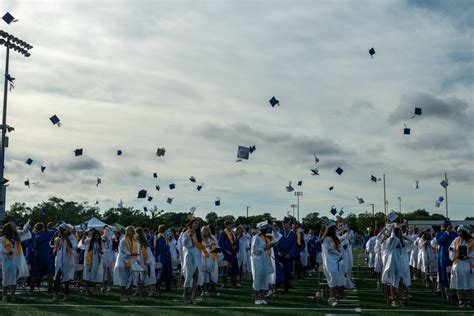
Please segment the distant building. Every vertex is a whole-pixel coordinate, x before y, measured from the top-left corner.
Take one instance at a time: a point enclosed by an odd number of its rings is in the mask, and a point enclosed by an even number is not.
[[[415,227],[419,229],[430,228],[434,225],[439,226],[443,223],[443,220],[407,220],[407,225],[409,229]],[[468,227],[471,225],[474,226],[474,220],[451,220],[451,221],[453,228],[454,228],[462,224]]]

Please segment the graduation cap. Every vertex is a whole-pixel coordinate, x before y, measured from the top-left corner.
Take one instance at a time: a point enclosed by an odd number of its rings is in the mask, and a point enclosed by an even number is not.
[[[165,155],[165,151],[166,152],[165,148],[158,148],[156,154],[156,156],[160,157]]]
[[[375,54],[375,50],[376,49],[373,48],[369,49],[369,53],[371,56],[372,59],[374,54]]]
[[[196,207],[191,207],[190,210],[190,214],[193,215],[194,215],[195,211],[196,211]]]
[[[302,186],[302,180],[299,180],[297,184],[298,186]]]
[[[416,189],[419,189],[419,181],[418,180],[413,183],[413,187]]]
[[[117,150],[117,156],[121,156],[123,152],[121,151],[123,150]]]
[[[379,179],[373,175],[371,175],[371,180],[372,182],[376,182],[381,180],[379,177]]]
[[[448,179],[445,179],[441,181],[440,184],[442,187],[446,189],[448,187],[449,183]]]
[[[2,185],[4,185],[9,182],[9,180],[5,178],[4,178],[2,182]]]
[[[279,99],[278,101],[274,95],[269,101],[269,102],[272,107],[272,108],[276,106],[277,104],[279,107],[280,103],[279,105]]]
[[[337,214],[337,210],[334,205],[331,207],[330,213],[333,215],[336,215]]]
[[[250,146],[249,149],[250,154],[252,154],[255,150],[256,152],[256,145],[252,145],[254,146]]]
[[[51,121],[53,125],[57,125],[59,127],[63,125],[60,122],[60,120],[57,115],[52,115],[54,116],[50,117],[50,121]]]
[[[339,167],[334,171],[339,175],[341,175],[343,173],[343,169],[340,167]]]
[[[342,207],[338,214],[340,216],[341,216],[345,213],[344,212]]]
[[[169,184],[170,191],[171,190],[175,189],[175,187],[176,187],[174,183],[173,183]]]
[[[97,176],[97,180],[96,185],[98,188],[99,184],[103,183],[102,182],[101,178],[98,178]]]
[[[83,154],[83,150],[82,148],[80,149],[76,149],[75,148],[74,153],[76,157],[78,156],[81,156]]]
[[[238,146],[238,150],[237,157],[239,159],[244,159],[249,160],[250,148],[242,146]]]
[[[153,197],[152,196],[148,196],[147,200],[151,202],[153,199]]]
[[[329,187],[329,191],[332,191],[334,188],[334,186],[330,186],[332,187]]]
[[[167,199],[167,203],[170,204],[172,203],[173,199],[173,198],[168,197]]]
[[[158,176],[156,172],[154,173],[153,174],[153,178],[158,178]]]
[[[139,199],[146,198],[147,194],[147,191],[143,189],[138,192],[138,196],[137,198]]]
[[[391,223],[395,222],[398,217],[398,216],[395,211],[391,211],[387,216],[387,220]]]
[[[193,176],[192,176],[188,179],[192,182],[195,183],[196,181],[195,177]]]
[[[9,24],[13,22],[15,22],[18,20],[16,19],[8,12],[1,18],[8,24]]]
[[[197,190],[200,191],[203,187],[204,184],[199,185],[197,186]]]
[[[319,175],[319,170],[316,168],[312,168],[314,169],[310,169],[312,173],[312,176],[317,175]]]
[[[415,107],[415,111],[413,116],[410,118],[413,118],[418,115],[420,115],[421,117],[422,113],[422,109],[420,108]]]
[[[406,135],[410,135],[410,130],[411,132],[410,128],[408,128],[404,123],[405,128],[404,129],[404,134]]]
[[[155,187],[157,191],[160,191],[160,186],[158,185]]]
[[[29,165],[31,165],[33,162],[34,161],[30,158],[28,158],[25,163]]]
[[[143,209],[145,213],[148,212],[148,208],[145,206],[144,205]]]
[[[359,204],[364,204],[365,202],[363,198],[356,197],[358,201]]]
[[[24,185],[30,187],[30,182],[28,178],[24,183]]]
[[[316,154],[317,153],[314,153],[315,163],[315,164],[319,163],[320,160],[319,159]]]
[[[289,192],[295,191],[294,190],[294,189],[291,184],[291,181],[289,181],[289,185],[286,187],[286,191]]]
[[[46,168],[46,167],[42,165],[41,167],[41,171],[43,174],[45,170]]]
[[[215,201],[215,206],[220,206],[221,202],[220,203],[220,198],[218,197]]]

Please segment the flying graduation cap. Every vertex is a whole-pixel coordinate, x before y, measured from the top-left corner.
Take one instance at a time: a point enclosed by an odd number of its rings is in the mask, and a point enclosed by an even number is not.
[[[147,200],[151,202],[153,199],[153,197],[152,196],[148,196],[147,199]]]
[[[439,207],[444,200],[444,198],[445,197],[441,196],[435,201],[435,207],[439,208]]]
[[[169,197],[167,199],[167,203],[170,204],[172,204],[173,198]]]
[[[255,150],[256,152],[256,145],[252,145],[254,146],[250,146],[249,149],[250,154],[252,154]]]
[[[372,59],[373,57],[373,56],[375,53],[375,49],[372,47],[373,48],[369,49],[369,53],[371,56]]]
[[[413,116],[410,118],[413,118],[417,116],[417,115],[420,116],[422,115],[422,109],[420,108],[415,107],[415,111]]]
[[[364,204],[365,202],[363,198],[356,197],[358,201],[359,204]]]
[[[154,188],[158,191],[160,191],[160,186],[158,185]]]
[[[339,167],[334,171],[339,175],[341,175],[343,173],[343,169],[340,167]]]
[[[176,185],[173,183],[169,184],[170,191],[171,190],[175,189]]]
[[[30,182],[28,178],[24,183],[24,185],[28,187],[29,189],[30,187]]]
[[[5,12],[7,13],[1,18],[8,24],[9,24],[13,22],[17,22],[18,20],[13,17],[9,12]]]
[[[332,206],[331,207],[330,213],[335,216],[337,214],[337,210],[334,205]]]
[[[147,194],[147,191],[143,189],[138,192],[138,196],[137,198],[139,199],[146,198]]]
[[[82,148],[80,149],[76,149],[75,148],[74,153],[76,157],[79,156],[83,155],[83,150]]]
[[[311,173],[312,171],[312,176],[317,175],[319,175],[319,170],[316,168],[310,169]]]
[[[50,121],[51,121],[53,125],[57,125],[59,127],[63,126],[62,125],[62,123],[60,123],[60,120],[57,115],[52,115],[54,116],[50,117]]]
[[[406,135],[410,135],[411,131],[410,128],[408,128],[404,123],[404,134]]]
[[[153,178],[158,178],[158,176],[156,172],[153,173]]]
[[[217,199],[215,201],[215,206],[220,206],[221,204],[220,198],[218,196]]]
[[[201,189],[202,189],[204,184],[200,184],[202,185],[198,185],[196,189],[198,190],[196,191],[201,191]]]
[[[303,184],[302,180],[299,180],[297,184],[298,186],[302,186],[302,182]]]
[[[276,105],[280,106],[280,103],[278,99],[277,100],[275,96],[273,96],[269,101],[269,102],[272,107],[272,108],[276,106]]]
[[[34,161],[30,158],[28,158],[25,163],[29,165],[31,165],[33,162]]]
[[[329,191],[332,191],[334,188],[334,186],[330,186],[332,187],[329,187]]]
[[[416,180],[413,184],[413,186],[415,189],[419,189],[419,180]]]
[[[165,155],[165,151],[166,152],[165,148],[158,148],[156,154],[156,156],[160,157]]]
[[[196,181],[195,177],[193,176],[192,176],[188,179],[192,182],[195,183]]]
[[[342,206],[341,209],[338,214],[340,216],[342,216],[344,213]]]
[[[237,158],[239,159],[243,159],[247,160],[249,159],[250,149],[249,147],[239,146],[238,145],[238,149]]]
[[[371,175],[371,181],[374,182],[380,181],[381,179],[376,177],[373,175]]]
[[[102,182],[101,178],[97,177],[96,187],[100,186],[98,185],[101,184]]]
[[[123,151],[119,149],[118,151],[117,149],[117,156],[121,156],[123,152],[121,152]]]
[[[320,160],[319,159],[316,154],[317,153],[314,153],[315,163],[315,164],[319,163]]]
[[[448,179],[445,179],[441,181],[440,184],[441,186],[445,189],[448,187],[449,183]]]
[[[289,185],[286,187],[286,191],[289,192],[295,191],[294,190],[294,189],[291,184],[291,181],[289,181]]]

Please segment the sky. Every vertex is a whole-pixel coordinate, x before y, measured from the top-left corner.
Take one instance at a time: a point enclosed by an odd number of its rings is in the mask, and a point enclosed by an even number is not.
[[[280,219],[296,204],[296,197],[284,189],[290,180],[303,195],[300,199],[300,217],[315,211],[328,216],[332,205],[356,214],[372,209],[369,204],[374,202],[376,211],[383,210],[383,184],[370,182],[370,176],[386,177],[388,208],[398,210],[401,196],[402,212],[421,208],[444,215],[445,203],[438,208],[433,204],[445,191],[440,185],[446,171],[449,180],[448,195],[450,218],[459,220],[474,213],[474,188],[473,27],[474,5],[472,1],[193,1],[112,0],[105,1],[5,1],[0,2],[1,13],[8,11],[19,21],[8,25],[0,20],[1,29],[33,45],[30,58],[11,52],[10,73],[15,79],[15,88],[8,96],[7,124],[14,127],[6,154],[7,206],[20,201],[32,206],[53,196],[98,205],[103,212],[123,200],[124,206],[151,207],[177,212],[197,207],[196,215],[204,217],[208,213],[245,215],[248,205],[250,215],[268,212]],[[257,149],[248,161],[236,162],[237,147],[255,145]],[[137,199],[137,192],[145,188],[154,199],[150,202]],[[311,176],[310,168],[315,167],[314,152],[319,158],[320,176]],[[205,185],[201,192],[187,179],[191,176]],[[61,120],[63,127],[53,126],[49,119],[55,113]],[[274,95],[281,105],[273,109],[267,101]],[[422,115],[411,119],[415,107],[422,107]],[[165,157],[156,157],[156,149],[166,148]],[[75,148],[84,148],[84,156],[74,157]],[[23,184],[26,179],[40,183],[27,188]],[[403,135],[404,123],[412,130],[410,135]],[[416,179],[420,181],[418,191],[411,186]],[[368,50],[375,47],[376,54],[371,59]],[[337,166],[345,170],[340,176],[335,173]],[[177,184],[174,191],[167,189],[171,182]],[[24,162],[29,158],[35,160],[30,167]],[[359,205],[356,197],[362,197],[366,203]],[[217,197],[222,201],[220,206],[213,205]],[[174,198],[172,205],[165,203],[168,197]],[[5,50],[0,50],[1,61],[5,59]],[[103,182],[96,187],[97,176]],[[42,175],[40,165],[47,167]]]

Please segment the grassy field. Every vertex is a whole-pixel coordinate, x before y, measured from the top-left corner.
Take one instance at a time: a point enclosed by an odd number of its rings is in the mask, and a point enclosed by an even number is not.
[[[368,269],[359,257],[360,252],[356,250],[354,254],[355,264],[353,275],[356,283],[356,291],[348,291],[348,300],[335,308],[330,308],[323,300],[319,303],[313,299],[317,282],[316,274],[305,279],[294,282],[295,288],[290,294],[279,293],[267,306],[257,306],[253,304],[249,282],[243,283],[243,288],[220,290],[220,296],[210,298],[194,306],[184,305],[180,302],[181,292],[163,293],[157,298],[138,298],[136,302],[124,305],[119,303],[119,291],[82,298],[73,291],[71,300],[67,303],[52,303],[51,297],[45,294],[32,296],[18,295],[16,303],[0,303],[0,315],[122,315],[154,315],[163,313],[170,316],[177,315],[256,315],[319,315],[343,314],[348,315],[405,315],[465,315],[473,315],[474,310],[466,311],[459,310],[417,283],[413,285],[410,291],[412,297],[408,306],[395,308],[386,306],[383,293],[376,289],[376,281],[370,278]]]

